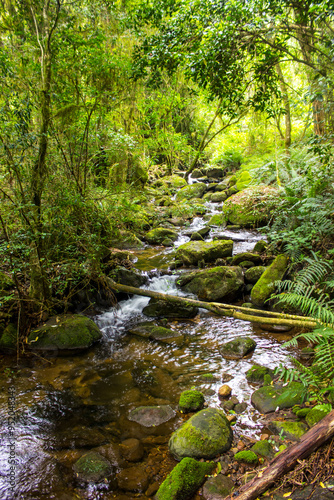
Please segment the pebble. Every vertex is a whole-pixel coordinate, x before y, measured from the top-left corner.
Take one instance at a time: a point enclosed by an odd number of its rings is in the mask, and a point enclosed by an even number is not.
[[[226,384],[224,384],[219,388],[218,393],[219,397],[226,398],[224,397],[229,397],[231,395],[232,391],[231,387]]]

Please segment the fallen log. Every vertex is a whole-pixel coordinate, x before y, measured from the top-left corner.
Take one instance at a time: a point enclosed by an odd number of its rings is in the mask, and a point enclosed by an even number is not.
[[[145,296],[161,300],[195,306],[208,310],[218,315],[231,317],[245,321],[271,325],[281,325],[295,327],[300,327],[312,329],[317,326],[317,322],[311,318],[281,313],[274,313],[256,309],[252,309],[228,304],[201,301],[185,297],[176,296],[150,290],[119,284],[108,278],[108,284],[114,291],[123,292],[131,294]]]
[[[225,498],[225,500],[254,500],[267,490],[278,478],[291,470],[296,465],[297,461],[305,458],[322,445],[329,439],[334,436],[334,410],[333,410],[306,433],[301,438],[299,442],[283,451],[269,463],[268,467],[258,473],[253,479],[231,495]]]

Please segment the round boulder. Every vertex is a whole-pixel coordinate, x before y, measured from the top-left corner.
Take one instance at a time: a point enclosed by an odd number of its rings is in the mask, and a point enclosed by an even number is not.
[[[220,351],[223,357],[230,359],[240,359],[242,358],[254,350],[257,344],[254,340],[248,337],[238,337],[224,344],[220,347]]]

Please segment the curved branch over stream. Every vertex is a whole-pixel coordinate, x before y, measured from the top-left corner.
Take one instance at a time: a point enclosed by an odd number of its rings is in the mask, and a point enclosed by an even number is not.
[[[195,306],[208,310],[220,316],[227,316],[237,319],[269,325],[281,325],[294,327],[315,328],[318,324],[312,318],[260,310],[247,308],[241,306],[212,302],[206,302],[184,297],[175,296],[167,294],[120,284],[115,282],[109,278],[108,281],[110,287],[115,291],[144,296],[166,301],[172,303],[177,303]]]

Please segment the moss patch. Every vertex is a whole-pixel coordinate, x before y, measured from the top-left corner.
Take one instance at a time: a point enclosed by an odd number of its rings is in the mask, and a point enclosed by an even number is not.
[[[188,390],[182,392],[179,400],[179,410],[185,413],[198,411],[202,409],[204,404],[204,396],[202,392],[195,390]]]
[[[73,469],[79,479],[90,482],[98,482],[102,480],[109,475],[111,471],[110,464],[107,460],[98,453],[94,452],[90,452],[82,456],[74,465]]]
[[[307,425],[301,422],[281,421],[271,421],[268,427],[273,432],[277,434],[281,434],[289,439],[294,440],[298,440],[307,430]]]
[[[208,263],[215,262],[216,259],[232,256],[233,244],[233,240],[220,240],[216,241],[208,242],[192,241],[179,246],[176,252],[176,259],[181,260],[184,265],[197,265],[201,261]]]
[[[317,405],[311,409],[309,413],[307,414],[305,419],[308,425],[311,427],[317,423],[329,413],[332,409],[331,405],[329,404],[323,404],[321,405]]]
[[[265,375],[269,375],[273,373],[273,371],[266,367],[258,365],[253,365],[246,373],[246,377],[249,382],[255,382],[260,383],[264,381],[264,379]]]
[[[277,256],[273,262],[264,272],[256,283],[252,289],[251,294],[251,299],[253,304],[258,306],[262,306],[275,290],[275,282],[281,280],[283,277],[287,268],[288,262],[288,258],[282,254]]]
[[[220,347],[220,351],[223,356],[227,358],[236,359],[240,359],[245,356],[249,353],[253,351],[257,345],[255,341],[249,337],[238,337],[233,340],[224,344]]]
[[[274,455],[274,451],[273,447],[269,442],[268,440],[261,440],[259,441],[258,441],[252,446],[251,451],[252,451],[258,455],[265,457],[271,457]]]
[[[257,454],[250,450],[245,450],[239,452],[234,455],[234,459],[239,462],[243,462],[248,464],[252,464],[256,465],[258,463],[258,459]]]

